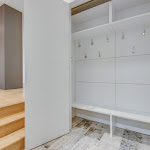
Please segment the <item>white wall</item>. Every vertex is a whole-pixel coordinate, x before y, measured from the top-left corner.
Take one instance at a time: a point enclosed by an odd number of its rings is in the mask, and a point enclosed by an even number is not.
[[[25,96],[26,100],[25,107],[25,128],[26,126],[25,134],[26,144],[25,142],[26,150],[32,149],[37,146],[54,139],[60,136],[69,132],[69,68],[70,38],[70,34],[69,7],[67,3],[61,0],[48,0],[43,2],[43,0],[25,0],[24,15],[24,39],[25,57],[26,77]]]

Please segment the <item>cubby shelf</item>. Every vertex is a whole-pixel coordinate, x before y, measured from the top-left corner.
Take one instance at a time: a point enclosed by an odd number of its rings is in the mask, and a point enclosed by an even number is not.
[[[150,13],[147,13],[145,14],[140,15],[125,19],[117,21],[103,25],[99,26],[84,30],[73,33],[72,34],[72,38],[75,42],[75,40],[79,40],[84,38],[91,37],[99,35],[103,35],[104,34],[106,35],[113,31],[114,28],[114,31],[126,30],[127,29],[132,28],[136,26],[143,27],[143,28],[149,26],[150,24]]]
[[[126,110],[124,111],[118,110],[120,109],[116,110],[118,109],[115,110],[115,108],[109,109],[111,108],[100,107],[96,107],[88,105],[81,104],[77,103],[73,103],[72,106],[74,108],[84,110],[93,112],[98,113],[99,113],[107,115],[111,115],[117,117],[128,119],[132,120],[137,121],[148,123],[150,123],[150,118],[149,113],[141,113],[134,111],[136,112],[131,112]]]
[[[117,121],[113,121],[116,120],[116,117],[127,119],[131,120],[138,121],[146,123],[150,123],[150,117],[148,113],[140,113],[142,114],[135,112],[129,112],[126,110],[127,111],[122,111],[113,109],[100,107],[96,107],[88,105],[85,105],[77,103],[73,103],[72,106],[73,108],[78,109],[79,109],[92,112],[102,114],[111,116],[110,117],[110,136],[112,137],[116,126],[115,123]]]

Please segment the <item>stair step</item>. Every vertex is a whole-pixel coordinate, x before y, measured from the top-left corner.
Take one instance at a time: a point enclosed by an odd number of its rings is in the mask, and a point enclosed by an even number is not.
[[[23,112],[15,114],[14,115],[8,116],[4,118],[0,119],[0,138],[5,136],[11,133],[24,127],[24,123],[25,113]]]
[[[0,138],[0,150],[19,150],[24,148],[25,131],[25,130],[24,128],[21,129],[8,135],[4,137]]]
[[[24,110],[24,102],[22,101],[19,102],[11,103],[7,105],[4,105],[0,107],[0,118],[3,118],[8,116],[11,115],[21,112],[25,111]]]

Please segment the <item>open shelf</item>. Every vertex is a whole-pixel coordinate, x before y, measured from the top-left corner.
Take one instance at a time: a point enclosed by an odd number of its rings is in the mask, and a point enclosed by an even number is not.
[[[150,16],[150,13],[145,13],[147,14],[144,14],[133,17],[121,20],[114,22],[111,24],[115,31],[126,30],[130,28],[138,27],[142,27],[144,28],[150,25],[150,18],[149,20]]]
[[[109,23],[109,2],[103,4],[92,8],[79,13],[72,16],[72,26],[73,32],[74,32],[83,31],[81,30],[92,28],[97,26],[102,25]]]
[[[92,28],[77,32],[76,32],[72,34],[72,38],[74,41],[77,40],[89,37],[90,37],[106,34],[112,32],[113,30],[110,24],[106,24],[104,25],[103,25]]]
[[[150,13],[145,13],[147,14],[144,14],[133,17],[121,20],[111,23],[110,23],[103,25],[98,26],[93,28],[88,29],[73,33],[72,35],[72,39],[75,40],[83,39],[84,38],[91,37],[99,35],[103,35],[104,34],[106,35],[114,30],[115,31],[128,30],[126,29],[137,27],[142,27],[144,28],[150,25]]]
[[[101,108],[99,107],[90,106],[86,105],[77,103],[73,103],[72,106],[74,108],[84,110],[93,112],[97,113],[106,114],[104,115],[109,115],[122,118],[136,121],[144,122],[146,123],[150,123],[150,115],[147,113],[142,113],[131,111],[133,112],[129,111],[125,110],[126,111],[122,111],[118,109],[112,108],[113,109],[102,107]]]
[[[149,13],[150,11],[150,0],[131,0],[133,1],[129,0],[124,1],[122,0],[114,0],[112,1],[113,5],[113,11],[114,9],[113,14],[114,12],[113,17],[113,21],[118,21],[123,19],[127,19],[128,18],[137,16],[142,14]]]

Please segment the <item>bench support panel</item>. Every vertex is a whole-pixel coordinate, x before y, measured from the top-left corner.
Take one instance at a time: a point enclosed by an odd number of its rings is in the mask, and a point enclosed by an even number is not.
[[[110,137],[113,137],[114,132],[115,132],[117,120],[117,117],[110,115]]]

